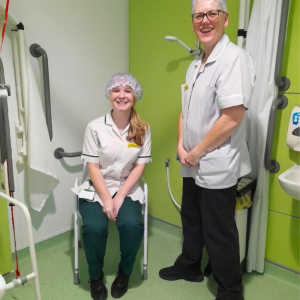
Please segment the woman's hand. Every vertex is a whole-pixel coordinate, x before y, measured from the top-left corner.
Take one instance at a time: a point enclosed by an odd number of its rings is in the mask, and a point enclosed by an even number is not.
[[[180,161],[180,162],[182,165],[190,167],[192,165],[185,159],[187,158],[189,153],[180,145],[181,146],[178,146],[177,150]]]
[[[199,164],[199,161],[201,157],[197,151],[195,147],[194,149],[193,149],[188,153],[186,157],[186,161],[189,165],[190,166],[195,166]]]
[[[103,211],[107,216],[108,219],[113,221],[115,222],[116,220],[114,210],[114,204],[112,199],[110,198],[111,199],[107,199],[102,201],[103,203]]]
[[[123,196],[118,193],[117,193],[113,199],[114,212],[114,216],[116,220],[119,210],[121,207],[124,201],[125,197]]]
[[[113,221],[116,221],[114,214],[113,200],[112,199],[102,174],[99,168],[99,163],[87,163],[87,166],[89,171],[89,175],[93,183],[95,189],[103,203],[103,211],[107,216],[107,218]]]

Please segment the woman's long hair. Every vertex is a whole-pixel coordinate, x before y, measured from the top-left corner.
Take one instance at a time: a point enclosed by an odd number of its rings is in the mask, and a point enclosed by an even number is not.
[[[130,118],[130,122],[129,133],[127,137],[127,141],[129,141],[133,140],[138,146],[143,146],[144,140],[144,138],[149,126],[145,121],[140,118],[134,107],[131,108]],[[134,103],[135,105],[135,101],[134,99]]]

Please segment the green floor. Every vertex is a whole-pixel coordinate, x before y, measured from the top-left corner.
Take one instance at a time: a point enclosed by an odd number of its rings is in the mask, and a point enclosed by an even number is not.
[[[149,279],[145,281],[141,280],[142,260],[142,246],[139,253],[133,274],[130,280],[129,289],[123,299],[138,300],[156,299],[161,300],[191,300],[195,299],[204,300],[214,300],[216,293],[216,285],[211,275],[201,283],[192,283],[184,281],[168,282],[161,280],[158,275],[159,269],[172,264],[181,250],[181,229],[166,224],[150,218],[149,223],[149,266],[148,271]],[[80,250],[79,260],[81,285],[77,286],[73,285],[73,231],[48,240],[36,245],[37,259],[39,272],[42,300],[77,300],[90,299],[89,292],[87,269],[83,250]],[[261,275],[256,273],[245,274],[243,278],[245,293],[245,300],[299,300],[299,275],[268,263],[266,263],[265,274]],[[117,230],[113,223],[110,227],[110,236],[107,249],[105,265],[105,282],[109,290],[116,274],[117,266],[119,260]],[[33,279],[29,283],[7,291],[2,300],[28,300],[35,299]],[[19,263],[21,275],[25,275],[31,272],[29,254],[28,250],[21,250],[19,254]],[[14,277],[6,276],[6,283],[10,282]],[[206,257],[202,264],[206,266]],[[108,299],[113,299],[110,295]]]

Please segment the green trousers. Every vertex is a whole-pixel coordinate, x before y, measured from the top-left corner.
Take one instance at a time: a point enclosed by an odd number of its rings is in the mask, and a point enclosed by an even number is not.
[[[99,202],[90,202],[80,199],[79,202],[79,210],[83,220],[82,231],[82,237],[83,245],[88,264],[89,274],[91,279],[96,280],[100,278],[104,264],[104,259],[108,234],[108,219],[106,215],[103,211],[103,208]],[[119,266],[126,275],[131,275],[136,256],[142,241],[144,229],[142,214],[142,206],[139,201],[134,201],[130,198],[126,197],[119,211],[116,222],[119,233],[120,243],[121,260]]]

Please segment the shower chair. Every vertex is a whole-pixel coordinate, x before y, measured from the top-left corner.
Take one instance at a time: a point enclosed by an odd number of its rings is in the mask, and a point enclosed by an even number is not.
[[[79,274],[78,257],[79,248],[82,248],[82,244],[80,236],[80,219],[81,217],[79,211],[79,200],[78,195],[75,194],[75,199],[74,204],[75,202],[74,219],[74,279],[73,283],[77,286],[80,282]],[[147,259],[148,261],[148,251],[147,247],[148,231],[148,187],[146,182],[141,178],[140,183],[143,189],[145,202],[142,206],[142,213],[144,216],[144,220],[143,255],[143,261],[142,280],[148,280],[148,274],[147,270],[148,264]],[[78,187],[79,185],[83,183],[88,174],[88,170],[85,162],[84,164],[82,177],[80,182],[78,178],[76,178],[74,188]]]

